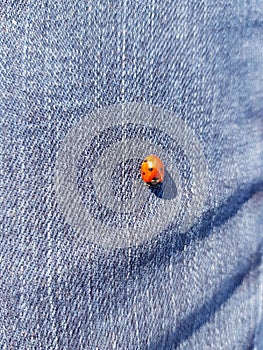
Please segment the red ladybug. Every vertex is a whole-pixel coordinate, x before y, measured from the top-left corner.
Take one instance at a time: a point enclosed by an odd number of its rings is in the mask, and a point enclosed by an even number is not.
[[[154,155],[148,155],[144,160],[141,165],[141,174],[143,181],[152,186],[156,185],[162,182],[164,178],[164,166],[160,158]]]

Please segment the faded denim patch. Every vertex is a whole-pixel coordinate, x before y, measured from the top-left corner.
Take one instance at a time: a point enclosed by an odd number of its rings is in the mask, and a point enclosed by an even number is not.
[[[136,246],[155,238],[162,232],[173,226],[183,233],[191,227],[204,211],[207,194],[208,170],[201,144],[191,129],[182,121],[171,114],[150,106],[138,104],[119,105],[97,111],[71,129],[59,149],[55,170],[55,190],[58,202],[68,222],[76,231],[76,242],[79,235],[91,242],[110,248]],[[113,190],[113,174],[120,163],[128,163],[132,159],[143,160],[146,155],[151,153],[160,155],[166,165],[166,170],[172,180],[168,184],[165,178],[163,185],[164,194],[157,196],[145,186],[138,176],[140,163],[129,171],[124,168],[114,179],[118,182],[117,193],[125,191],[120,199]],[[176,185],[176,195],[168,197],[167,193]],[[91,125],[90,119],[96,120],[95,126]],[[115,121],[123,119],[123,123],[118,125]],[[135,178],[130,178],[132,171]]]

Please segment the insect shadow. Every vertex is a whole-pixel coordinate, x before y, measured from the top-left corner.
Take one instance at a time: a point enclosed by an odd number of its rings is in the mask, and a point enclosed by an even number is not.
[[[177,188],[175,183],[169,172],[166,170],[163,182],[154,186],[150,186],[149,189],[155,196],[161,199],[168,200],[174,199],[176,197],[177,193]]]

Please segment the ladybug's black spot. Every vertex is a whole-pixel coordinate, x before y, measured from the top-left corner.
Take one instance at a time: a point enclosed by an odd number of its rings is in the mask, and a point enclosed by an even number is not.
[[[148,168],[149,171],[153,171],[153,168]]]
[[[143,172],[143,175],[145,175],[145,172]]]
[[[145,159],[144,162],[147,162],[147,159]]]

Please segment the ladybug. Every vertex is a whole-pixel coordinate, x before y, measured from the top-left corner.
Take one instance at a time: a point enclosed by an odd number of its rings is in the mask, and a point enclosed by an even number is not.
[[[141,165],[141,176],[143,180],[146,184],[150,186],[154,186],[162,182],[164,178],[164,165],[159,157],[158,157],[154,155],[148,155],[143,161]]]

